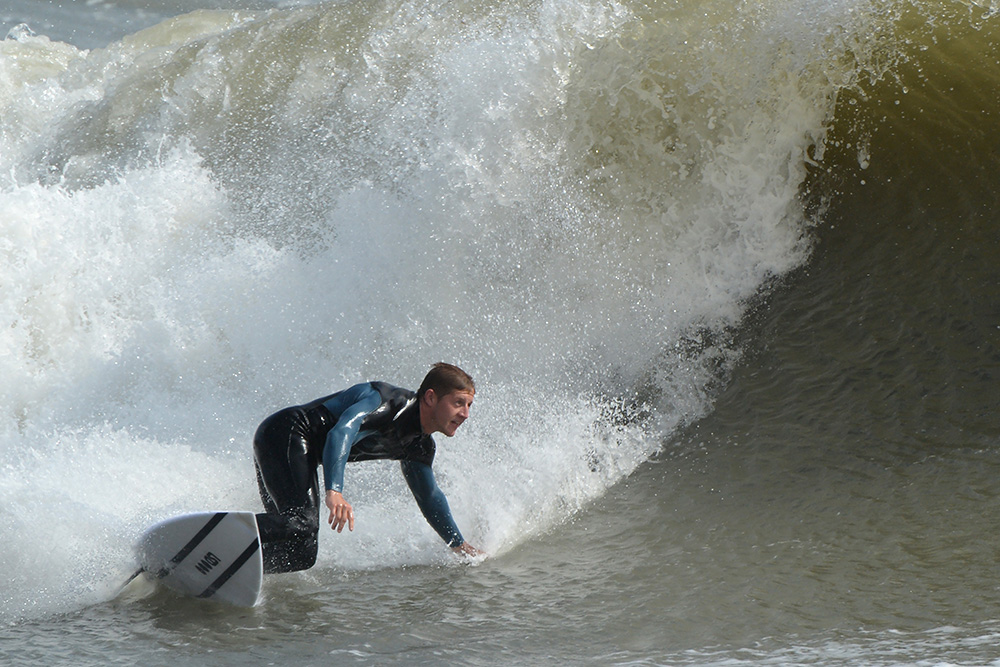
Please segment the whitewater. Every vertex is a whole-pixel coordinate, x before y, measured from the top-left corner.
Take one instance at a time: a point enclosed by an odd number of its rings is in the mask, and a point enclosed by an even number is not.
[[[40,3],[18,0],[0,18],[0,247],[0,471],[1,656],[13,664],[441,664],[987,664],[998,660],[994,533],[998,518],[1000,323],[995,168],[1000,166],[998,10],[991,2],[545,2],[158,2]],[[353,534],[321,533],[319,563],[310,572],[267,577],[261,603],[249,612],[177,598],[151,584],[118,593],[134,566],[134,541],[150,523],[181,512],[222,509],[260,510],[249,443],[258,422],[274,411],[371,379],[415,388],[431,362],[455,362],[473,374],[478,390],[471,418],[454,439],[439,438],[435,472],[465,536],[491,556],[470,566],[456,560],[424,522],[394,464],[350,465],[344,490],[358,517]]]

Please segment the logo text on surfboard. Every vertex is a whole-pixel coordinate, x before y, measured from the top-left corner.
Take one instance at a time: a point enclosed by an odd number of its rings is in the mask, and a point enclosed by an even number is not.
[[[195,566],[198,571],[203,574],[208,574],[211,570],[222,561],[217,556],[209,550],[205,555]]]

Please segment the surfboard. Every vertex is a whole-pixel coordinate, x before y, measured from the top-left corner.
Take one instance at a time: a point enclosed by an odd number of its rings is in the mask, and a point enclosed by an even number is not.
[[[205,512],[181,515],[159,522],[147,530],[140,539],[137,549],[140,569],[133,577],[143,572],[157,579],[165,586],[183,595],[214,600],[240,606],[252,606],[256,604],[261,588],[263,570],[259,536],[255,516],[252,512],[237,511],[233,512]]]

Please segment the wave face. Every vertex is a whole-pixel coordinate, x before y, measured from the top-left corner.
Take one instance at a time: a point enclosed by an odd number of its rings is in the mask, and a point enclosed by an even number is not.
[[[440,440],[436,471],[467,538],[500,553],[564,520],[661,450],[679,428],[707,415],[741,357],[740,327],[761,296],[809,259],[830,203],[875,177],[884,155],[925,162],[923,137],[968,130],[962,109],[996,107],[975,91],[996,88],[996,63],[967,60],[996,39],[996,7],[977,4],[798,0],[778,3],[428,2],[376,0],[258,12],[199,11],[172,19],[91,52],[18,29],[0,44],[0,252],[0,432],[7,444],[0,458],[0,524],[7,536],[0,559],[16,577],[3,612],[10,619],[57,611],[108,598],[131,564],[132,540],[152,520],[186,510],[258,508],[248,442],[257,423],[270,412],[369,378],[415,387],[431,362],[448,359],[469,369],[480,388],[472,419],[455,441]],[[348,490],[360,518],[351,540],[324,537],[320,564],[354,569],[443,559],[392,465],[368,464],[349,470]],[[918,95],[920,82],[960,67],[971,83],[958,97]],[[926,166],[947,174],[961,161],[956,155]],[[906,119],[906,137],[885,129]]]

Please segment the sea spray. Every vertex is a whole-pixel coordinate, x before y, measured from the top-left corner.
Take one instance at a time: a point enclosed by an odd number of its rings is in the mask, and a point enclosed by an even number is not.
[[[396,2],[326,5],[252,14],[200,12],[163,23],[98,51],[84,52],[23,35],[4,47],[37,59],[38,68],[3,80],[3,332],[3,474],[14,495],[3,512],[14,530],[51,495],[55,508],[66,474],[73,478],[60,520],[81,525],[63,575],[26,576],[15,592],[25,598],[57,581],[51,608],[78,603],[70,581],[128,567],[128,544],[149,521],[183,510],[258,509],[249,442],[256,424],[271,412],[364,380],[382,379],[414,388],[432,361],[454,361],[472,372],[480,389],[471,419],[455,439],[440,438],[435,470],[467,538],[497,554],[571,516],[662,447],[675,428],[710,411],[715,391],[740,354],[728,335],[740,322],[749,299],[809,256],[807,223],[798,194],[812,147],[822,142],[846,47],[828,25],[854,20],[847,10],[789,40],[783,29],[790,15],[741,7],[701,12],[617,3],[510,3],[500,7]],[[393,463],[352,466],[345,489],[360,517],[353,535],[322,534],[320,570],[445,561],[449,556],[419,516]],[[0,547],[0,557],[54,548],[65,539],[42,532],[29,542]],[[41,462],[60,470],[39,480]]]

